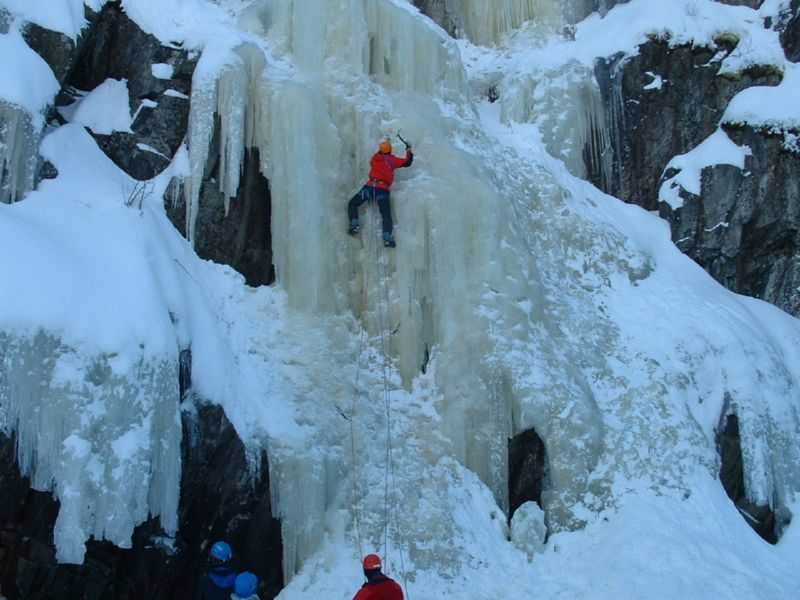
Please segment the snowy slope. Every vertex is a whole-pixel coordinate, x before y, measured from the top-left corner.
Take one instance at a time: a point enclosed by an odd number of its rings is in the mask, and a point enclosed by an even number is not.
[[[18,432],[22,465],[40,489],[53,489],[63,504],[55,537],[61,561],[80,562],[90,534],[126,546],[134,525],[154,513],[174,533],[178,478],[177,351],[191,345],[195,392],[223,407],[250,451],[269,448],[273,504],[282,519],[287,586],[279,598],[351,598],[361,574],[357,555],[374,550],[386,555],[387,570],[404,583],[409,597],[666,598],[791,598],[799,585],[800,545],[794,523],[775,547],[767,545],[745,524],[719,483],[714,431],[728,412],[739,415],[750,497],[794,511],[799,483],[800,323],[770,305],[728,293],[671,244],[667,225],[653,215],[603,194],[580,179],[578,156],[593,109],[589,68],[594,57],[632,51],[652,33],[683,43],[711,44],[719,33],[734,33],[755,50],[729,59],[733,72],[752,60],[780,66],[787,75],[782,87],[742,92],[724,118],[787,126],[796,123],[794,65],[786,64],[774,32],[761,26],[760,16],[777,13],[789,3],[767,1],[759,11],[702,0],[633,0],[575,26],[574,40],[561,37],[560,2],[502,2],[491,19],[471,22],[473,39],[494,45],[455,42],[403,0],[280,1],[124,0],[130,18],[164,41],[181,40],[204,51],[193,84],[189,137],[168,171],[141,188],[104,157],[80,124],[99,132],[125,128],[113,84],[84,98],[66,125],[47,132],[40,151],[60,172],[16,205],[0,205],[0,238],[10,241],[16,260],[0,263],[0,336],[7,345],[0,377],[0,427]],[[180,178],[195,209],[215,111],[225,124],[220,186],[235,193],[244,145],[259,146],[272,194],[276,286],[250,290],[233,270],[198,259],[165,218],[161,198],[171,178]],[[552,536],[530,562],[527,543],[506,526],[506,438],[534,426],[549,450],[551,487],[544,506]],[[344,202],[361,184],[376,140],[399,129],[415,143],[415,165],[398,175],[393,194],[398,248],[391,254],[378,247],[378,216],[367,210],[361,240],[345,236]],[[32,78],[30,93],[10,70],[0,95],[35,125],[55,93],[47,72]],[[75,36],[77,2],[52,2],[47,16],[27,3],[0,1],[14,14]],[[718,140],[682,162],[684,176],[701,164],[738,161],[743,154]],[[0,50],[41,70],[12,23]],[[502,90],[500,102],[481,99],[488,83]],[[770,94],[770,114],[752,110],[764,100]],[[23,377],[28,364],[44,366]]]

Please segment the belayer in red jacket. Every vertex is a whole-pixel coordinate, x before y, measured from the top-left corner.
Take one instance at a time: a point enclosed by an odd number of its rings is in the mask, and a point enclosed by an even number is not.
[[[374,154],[370,162],[369,180],[350,200],[348,204],[348,215],[350,222],[348,233],[356,236],[361,228],[358,217],[358,207],[365,202],[371,200],[377,202],[382,218],[383,236],[384,246],[395,248],[396,244],[392,234],[393,226],[390,201],[390,189],[393,182],[395,169],[412,166],[413,154],[410,143],[404,141],[406,148],[406,156],[402,158],[392,155],[392,146],[388,138],[379,145],[379,151]]]
[[[403,600],[404,597],[402,589],[398,583],[385,575],[381,572],[382,567],[380,558],[374,554],[368,554],[363,561],[364,576],[368,579],[354,597],[353,600]]]

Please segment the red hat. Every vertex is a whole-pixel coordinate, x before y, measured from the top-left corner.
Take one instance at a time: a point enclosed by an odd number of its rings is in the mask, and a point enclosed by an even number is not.
[[[382,568],[381,561],[379,556],[375,554],[369,554],[364,557],[363,562],[363,570],[373,570]]]

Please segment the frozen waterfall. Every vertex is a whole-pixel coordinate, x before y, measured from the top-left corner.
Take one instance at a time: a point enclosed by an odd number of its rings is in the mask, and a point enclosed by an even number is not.
[[[672,246],[666,224],[655,216],[606,196],[585,182],[585,153],[597,171],[608,170],[599,98],[590,69],[578,60],[538,65],[508,60],[506,69],[469,67],[469,61],[505,35],[522,35],[535,46],[552,37],[569,44],[568,24],[588,6],[583,0],[453,0],[465,37],[457,41],[403,0],[258,0],[230,11],[231,35],[208,39],[193,77],[186,164],[180,158],[153,182],[154,195],[137,209],[124,201],[134,183],[105,158],[83,129],[69,123],[47,134],[39,152],[57,167],[59,176],[13,206],[1,206],[21,247],[41,248],[52,282],[29,282],[35,301],[0,299],[0,340],[0,429],[16,433],[20,465],[38,489],[52,490],[62,503],[55,537],[61,561],[79,562],[90,536],[126,546],[134,526],[153,514],[174,534],[180,470],[179,351],[191,345],[196,396],[221,404],[253,457],[268,448],[273,511],[282,520],[284,576],[288,583],[328,545],[407,557],[409,570],[450,576],[494,559],[469,555],[484,536],[508,539],[508,438],[533,427],[546,446],[548,479],[541,507],[514,539],[522,547],[541,543],[541,519],[550,533],[580,528],[635,487],[686,498],[698,477],[715,478],[719,469],[714,436],[721,418],[735,412],[740,418],[748,495],[755,501],[786,506],[800,479],[797,353],[800,325],[776,309],[725,291]],[[276,286],[252,291],[230,269],[199,260],[168,223],[158,204],[170,178],[180,180],[187,203],[187,237],[192,241],[210,159],[220,158],[215,184],[230,199],[236,196],[245,150],[257,147],[269,189]],[[361,238],[347,237],[345,203],[363,183],[378,140],[399,131],[414,144],[415,164],[398,174],[392,192],[398,248],[383,250],[377,210],[365,204]],[[4,162],[8,182],[27,178],[23,154]],[[0,281],[25,277],[4,263]],[[209,157],[215,133],[219,134],[219,157]],[[494,103],[484,96],[492,85],[501,92]]]
[[[690,474],[680,465],[695,464],[713,474],[716,464],[712,430],[722,410],[722,394],[706,395],[729,376],[714,369],[684,374],[686,368],[637,344],[638,333],[625,332],[611,315],[618,298],[656,278],[657,250],[621,231],[611,210],[586,199],[587,190],[558,166],[547,162],[538,165],[510,150],[493,151],[477,117],[476,104],[453,40],[401,2],[313,2],[325,19],[303,20],[310,3],[261,0],[242,13],[239,23],[255,37],[232,51],[218,78],[202,78],[193,93],[190,145],[194,168],[186,187],[196,211],[196,189],[217,113],[222,137],[220,186],[233,196],[243,140],[258,147],[271,186],[276,273],[290,307],[316,322],[318,353],[340,335],[341,317],[354,314],[370,339],[374,364],[389,360],[392,403],[401,416],[388,425],[418,441],[394,452],[401,486],[418,486],[419,493],[398,493],[408,522],[391,526],[393,544],[407,548],[417,567],[429,568],[457,529],[450,510],[435,511],[436,522],[419,527],[419,496],[447,508],[451,502],[438,480],[459,464],[477,474],[502,508],[507,508],[507,438],[532,426],[543,438],[548,451],[550,480],[544,504],[550,531],[581,526],[583,509],[599,510],[613,502],[616,471],[678,489]],[[298,449],[272,451],[274,505],[283,522],[287,579],[312,555],[324,536],[326,514],[351,504],[345,484],[337,490],[331,471],[365,476],[352,509],[376,544],[381,544],[380,496],[366,481],[392,466],[385,459],[354,466],[347,455],[348,429],[327,409],[314,425],[330,450],[311,472]],[[534,71],[505,82],[498,105],[503,123],[538,122],[550,136],[543,142],[576,176],[584,176],[583,149],[588,146],[596,168],[605,171],[599,97],[590,70],[575,63]],[[364,169],[378,138],[399,130],[415,142],[416,164],[397,178],[393,193],[399,251],[376,258],[368,240],[379,232],[369,208],[362,244],[343,236],[345,201],[363,183]],[[531,18],[544,26],[530,35],[553,35],[566,19],[558,2],[502,2],[498,6],[464,1],[460,5],[470,39],[487,43]],[[380,372],[373,366],[354,402],[356,447],[384,451]],[[348,383],[321,376],[319,369],[348,374],[361,357],[350,351],[323,358],[308,376],[343,408],[350,405]],[[726,344],[710,338],[689,350],[677,336],[671,343],[697,360],[708,353],[728,353]],[[779,472],[791,463],[778,459],[780,441],[763,458]],[[419,414],[402,404],[420,396],[428,398]],[[750,442],[762,450],[774,443],[756,435]],[[439,472],[420,483],[410,473]],[[697,419],[695,402],[714,415]],[[754,497],[770,482],[752,481]],[[436,456],[453,456],[458,462],[445,465]],[[780,426],[796,432],[796,418]]]

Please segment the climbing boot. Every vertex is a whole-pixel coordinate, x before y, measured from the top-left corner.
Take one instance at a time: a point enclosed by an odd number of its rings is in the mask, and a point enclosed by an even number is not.
[[[396,243],[394,239],[390,233],[384,231],[383,236],[383,244],[385,247],[389,247],[393,248],[396,247]]]
[[[360,230],[360,225],[358,220],[353,220],[353,222],[352,220],[348,229],[348,234],[352,236],[357,236]]]

